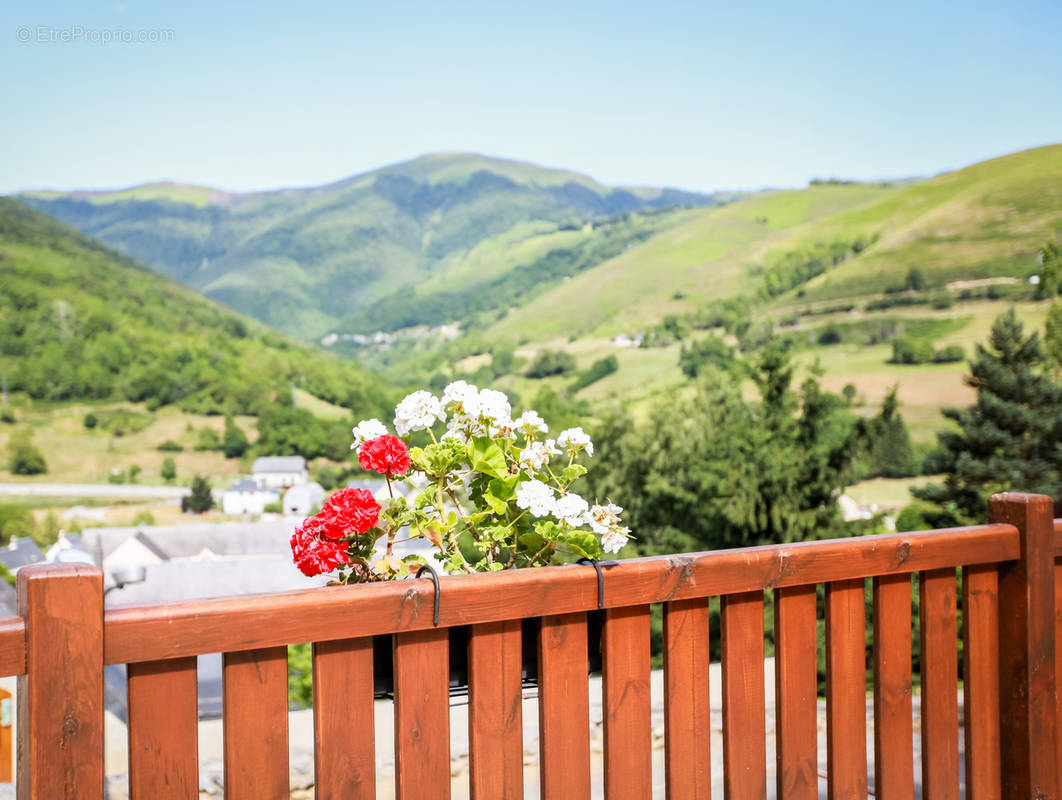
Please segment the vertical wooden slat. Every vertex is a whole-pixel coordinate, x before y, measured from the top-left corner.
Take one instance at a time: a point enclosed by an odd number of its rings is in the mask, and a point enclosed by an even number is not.
[[[539,721],[541,789],[543,797],[549,800],[564,798],[588,798],[591,792],[589,754],[589,688],[587,676],[588,661],[586,616],[582,612],[542,617],[539,641]]]
[[[469,682],[469,722],[470,788],[472,800],[520,800],[523,796],[522,688],[521,679],[521,620],[511,620],[473,626],[470,630],[468,646]]]
[[[198,764],[198,705],[197,660],[194,656],[172,660],[128,664],[128,694],[129,787],[131,800],[155,800],[159,798],[195,800],[199,799]]]
[[[1001,768],[1004,798],[1057,797],[1058,763],[1057,721],[1055,714],[1044,713],[1044,708],[1055,708],[1057,703],[1055,679],[1055,628],[1053,503],[1050,498],[1040,495],[1005,493],[991,498],[989,504],[990,519],[994,522],[1013,524],[1018,528],[1021,546],[1019,560],[1001,564],[999,570],[999,639]]]
[[[414,798],[450,798],[449,669],[449,631],[445,627],[396,634],[394,638],[395,752],[397,800],[410,800]]]
[[[919,573],[919,583],[921,619],[922,759],[923,795],[927,800],[958,800],[959,792],[957,671],[956,573],[954,567]]]
[[[1001,792],[999,722],[998,623],[998,575],[996,565],[976,565],[963,569],[964,703],[966,797],[970,800],[997,800]]]
[[[631,606],[610,609],[606,612],[603,635],[603,696],[605,796],[612,799],[652,800],[652,759],[650,676],[650,606]]]
[[[1062,684],[1062,559],[1055,560],[1054,571],[1055,597],[1055,670],[1056,692],[1056,743],[1060,776],[1062,776],[1062,693],[1059,689]]]
[[[371,637],[321,642],[313,644],[313,691],[315,787],[317,800],[373,800],[376,796],[375,773],[375,732],[373,666],[373,641]]]
[[[875,797],[890,800],[914,797],[914,776],[912,693],[912,636],[911,579],[909,574],[879,576],[873,580],[874,690]]]
[[[665,602],[663,617],[665,705],[665,779],[666,795],[669,800],[709,797],[711,790],[710,746],[711,730],[709,683],[710,656],[709,647],[709,607],[706,598]]]
[[[723,596],[721,601],[722,691],[724,786],[725,797],[734,800],[766,796],[766,750],[764,672],[763,591]]]
[[[279,800],[289,797],[288,742],[287,647],[274,647],[228,653],[223,655],[223,722],[225,793],[226,800]]]
[[[774,594],[775,636],[776,764],[776,797],[792,800],[815,800],[818,796],[817,731],[817,608],[816,585],[777,589]]]
[[[86,565],[48,565],[24,566],[17,575],[18,610],[26,625],[26,674],[18,676],[18,800],[52,800],[69,797],[99,798],[103,793],[103,602],[102,571]]]
[[[865,667],[865,620],[864,583],[862,578],[826,584],[826,663],[828,792],[830,800],[865,798],[867,794],[866,711]]]

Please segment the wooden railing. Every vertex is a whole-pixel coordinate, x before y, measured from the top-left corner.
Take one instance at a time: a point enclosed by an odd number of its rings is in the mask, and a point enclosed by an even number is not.
[[[668,798],[710,797],[709,598],[720,597],[724,784],[728,798],[759,798],[768,794],[763,654],[765,591],[774,592],[777,796],[817,798],[817,585],[825,584],[827,771],[830,798],[868,796],[864,580],[872,578],[875,797],[913,797],[911,578],[917,572],[921,615],[922,788],[926,799],[959,797],[958,606],[962,611],[966,791],[969,798],[1056,798],[1059,751],[1055,642],[1062,620],[1056,609],[1056,581],[1062,580],[1062,521],[1053,521],[1048,497],[1007,493],[991,500],[992,525],[628,560],[603,566],[603,653],[604,787],[607,798],[651,798],[650,604],[664,604],[665,775]],[[316,793],[319,798],[375,797],[372,636],[393,633],[396,789],[399,800],[450,796],[448,628],[468,625],[470,790],[479,799],[522,797],[521,619],[539,617],[538,671],[541,790],[546,798],[586,798],[591,794],[587,613],[599,608],[596,570],[580,565],[442,579],[438,626],[433,624],[433,586],[422,580],[103,611],[102,573],[89,565],[50,565],[22,569],[18,574],[19,617],[0,620],[0,674],[19,674],[19,798],[100,798],[103,790],[103,669],[106,664],[128,664],[129,782],[132,799],[198,798],[196,655],[222,652],[225,792],[229,800],[288,797],[287,644],[313,641]]]

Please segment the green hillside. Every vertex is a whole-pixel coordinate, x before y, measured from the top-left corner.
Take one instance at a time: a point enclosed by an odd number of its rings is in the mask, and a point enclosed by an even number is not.
[[[951,282],[1010,277],[1022,282],[1035,271],[1038,248],[1062,232],[1062,145],[1054,145],[983,162],[909,186],[817,185],[803,190],[760,194],[723,207],[689,211],[690,220],[553,288],[507,316],[491,331],[521,339],[546,337],[571,331],[573,318],[585,333],[633,332],[668,313],[685,313],[717,299],[744,295],[754,299],[762,312],[774,307],[795,309],[820,302],[869,297],[902,287],[912,266],[924,273],[927,290],[946,289]],[[874,242],[804,282],[798,268],[831,247],[845,248],[861,239]],[[779,277],[779,286],[790,291],[766,291],[767,276]]]
[[[460,272],[479,244],[493,237],[520,236],[530,222],[543,232],[581,225],[587,219],[648,209],[706,205],[725,199],[667,189],[606,187],[585,176],[521,162],[460,153],[430,155],[318,187],[232,195],[204,187],[175,184],[151,184],[113,192],[25,193],[24,201],[233,308],[301,338],[318,338],[344,319],[402,287],[441,278],[452,267]]]
[[[361,368],[316,348],[297,342],[238,315],[160,275],[67,226],[11,198],[0,198],[0,366],[10,390],[44,402],[111,401],[144,402],[149,410],[172,404],[193,412],[258,414],[272,398],[289,396],[292,382],[316,397],[362,413],[375,412],[390,400],[388,385]]]
[[[619,402],[640,413],[660,398],[691,393],[693,382],[680,366],[680,356],[703,339],[720,336],[737,352],[747,355],[761,344],[767,328],[793,342],[801,366],[820,370],[824,387],[839,394],[850,383],[861,413],[871,414],[894,384],[916,443],[927,447],[942,424],[941,407],[971,403],[972,393],[962,380],[975,345],[986,340],[992,319],[1013,303],[1029,329],[1043,328],[1047,306],[1027,279],[1038,270],[1038,250],[1062,237],[1062,145],[1019,152],[925,180],[876,184],[817,182],[805,189],[764,192],[721,206],[620,215],[608,226],[560,231],[529,226],[483,242],[450,267],[452,278],[424,283],[416,291],[375,303],[363,315],[383,329],[413,308],[429,322],[461,320],[465,335],[443,346],[422,334],[379,347],[340,340],[334,347],[394,376],[423,383],[461,376],[530,398],[550,390],[600,409]],[[588,252],[604,254],[603,243],[625,230],[620,251],[607,258],[582,258]],[[920,353],[921,364],[896,361],[897,343]],[[646,335],[642,346],[617,346],[612,337]],[[553,359],[550,370],[534,368],[541,358]]]

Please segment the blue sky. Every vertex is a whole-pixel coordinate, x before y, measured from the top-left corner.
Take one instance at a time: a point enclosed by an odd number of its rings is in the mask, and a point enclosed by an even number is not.
[[[311,2],[29,3],[8,0],[0,10],[1,193],[30,188],[118,187],[154,180],[176,180],[238,190],[317,184],[435,150],[475,151],[575,169],[607,183],[669,185],[698,190],[801,185],[815,175],[865,178],[928,174],[1031,146],[1062,141],[1062,2],[728,2],[462,3],[412,2],[319,4]],[[171,41],[136,43],[88,41],[113,31],[172,31]]]

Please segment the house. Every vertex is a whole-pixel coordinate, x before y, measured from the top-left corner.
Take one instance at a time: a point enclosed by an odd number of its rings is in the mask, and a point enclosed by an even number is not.
[[[137,530],[134,534],[125,539],[102,560],[102,567],[106,572],[123,567],[136,566],[144,566],[150,564],[158,564],[168,560],[168,555],[146,536],[142,530]]]
[[[285,489],[292,486],[304,484],[308,481],[308,472],[305,458],[301,456],[276,456],[272,457],[260,457],[256,459],[252,467],[252,476],[262,487],[272,489]]]
[[[13,574],[20,568],[29,564],[44,562],[48,559],[42,549],[31,538],[13,536],[9,544],[5,547],[0,547],[0,563],[4,564]]]
[[[222,509],[225,514],[239,515],[263,513],[267,505],[279,502],[280,496],[277,491],[262,485],[258,480],[245,478],[238,481],[222,493]]]
[[[284,494],[283,503],[283,513],[287,516],[307,517],[315,509],[320,508],[324,502],[326,492],[316,481],[292,487]]]

